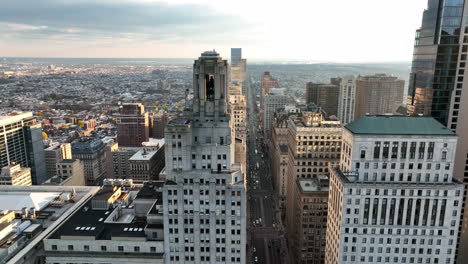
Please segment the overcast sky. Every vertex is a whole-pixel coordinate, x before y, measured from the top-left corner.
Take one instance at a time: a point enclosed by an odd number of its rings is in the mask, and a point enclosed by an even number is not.
[[[251,0],[91,0],[3,0],[0,6],[0,56],[17,57],[78,57],[191,58],[198,57],[202,51],[215,48],[224,57],[230,57],[230,47],[243,47],[243,57],[254,59],[295,59],[315,61],[348,62],[367,62],[410,61],[413,50],[414,33],[421,23],[422,13],[427,5],[427,0],[279,0],[275,1]]]

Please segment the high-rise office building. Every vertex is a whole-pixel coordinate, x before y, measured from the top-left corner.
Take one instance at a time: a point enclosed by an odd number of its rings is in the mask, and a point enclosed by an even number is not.
[[[356,81],[355,110],[355,119],[358,119],[366,115],[376,115],[391,114],[395,113],[398,108],[403,105],[404,87],[404,80],[401,80],[396,77],[383,74],[376,74],[371,76],[358,76]]]
[[[355,108],[356,83],[356,77],[348,75],[341,78],[339,85],[340,86],[339,91],[338,108],[338,112],[337,116],[340,121],[344,124],[350,123],[354,120]]]
[[[279,88],[279,82],[269,73],[271,72],[264,72],[263,76],[261,77],[260,96],[260,107],[259,112],[260,116],[263,116],[264,112],[264,97],[269,93],[271,89],[275,88]]]
[[[166,142],[166,163],[165,170],[166,182],[163,195],[164,221],[164,242],[166,263],[246,263],[246,194],[242,173],[238,164],[234,164],[235,148],[233,133],[233,123],[228,112],[227,90],[228,84],[228,63],[214,51],[206,51],[194,62],[193,69],[194,99],[190,117],[171,120],[167,125],[165,138]]]
[[[148,141],[149,135],[149,117],[147,112],[142,104],[124,104],[120,106],[119,114],[115,115],[117,126],[117,139],[119,146],[126,147],[140,147],[142,142]]]
[[[44,150],[45,154],[45,158],[48,178],[52,178],[52,177],[56,176],[56,167],[57,163],[65,159],[72,159],[71,147],[71,143],[65,143],[63,144],[58,142],[53,144]]]
[[[237,86],[229,86],[228,91],[229,111],[231,114],[231,120],[233,120],[235,131],[235,137],[246,141],[247,137],[247,103],[245,97],[242,93],[241,87]]]
[[[332,115],[336,116],[338,111],[338,101],[340,86],[336,84],[330,83],[332,84],[327,84],[308,82],[306,85],[306,103],[308,104],[313,103],[322,108],[328,116],[332,116]],[[334,83],[339,83],[339,80],[333,79]]]
[[[141,150],[141,148],[135,147],[120,147],[112,151],[113,170],[113,174],[115,179],[126,179],[130,177],[129,171],[130,171],[129,159],[136,153],[140,150]]]
[[[421,27],[417,30],[414,45],[413,61],[410,75],[407,106],[411,114],[418,114],[431,115],[444,125],[448,124],[450,103],[454,89],[463,83],[457,78],[457,69],[460,67],[464,68],[464,64],[458,64],[466,55],[460,57],[461,50],[464,36],[461,29],[463,13],[464,0],[445,1],[439,0],[429,0],[427,8],[424,12]]]
[[[415,116],[385,116],[366,116],[345,126],[344,130],[340,165],[331,169],[327,227],[326,264],[353,263],[454,263],[461,208],[463,201],[463,184],[453,179],[453,169],[457,136],[431,117]]]
[[[247,85],[244,84],[244,80],[245,81],[247,76],[246,73],[246,59],[242,59],[242,49],[240,48],[231,48],[231,54],[230,77],[230,81],[232,85],[239,86],[241,87],[242,94],[245,96],[247,95]]]
[[[150,122],[151,126],[150,127],[150,138],[154,138],[159,139],[164,138],[164,132],[166,125],[168,121],[167,113],[164,111],[160,112],[157,112],[159,113],[150,117]]]
[[[234,127],[234,132],[232,136],[235,138],[235,157],[234,162],[241,165],[241,169],[243,173],[245,179],[246,175],[247,144],[247,103],[244,95],[242,95],[242,90],[240,86],[228,86],[228,109],[231,116],[231,121]]]
[[[410,114],[422,114],[432,116],[444,125],[453,130],[459,137],[455,161],[454,175],[461,181],[465,183],[465,193],[467,193],[468,173],[468,121],[468,95],[466,91],[468,84],[468,78],[466,69],[468,45],[468,7],[464,0],[448,1],[428,1],[428,5],[423,14],[421,28],[417,30],[414,45],[413,61],[410,76],[407,107]],[[457,251],[457,257],[458,263],[464,263],[468,257],[468,203],[465,203],[463,210],[464,214]]]
[[[263,107],[264,105],[263,114],[263,129],[266,136],[270,138],[271,125],[273,121],[274,117],[274,113],[285,106],[285,105],[294,103],[294,99],[290,96],[285,93],[285,88],[273,88],[269,90],[268,94],[264,95],[263,100]]]
[[[294,183],[291,203],[287,208],[287,216],[291,215],[294,220],[294,224],[288,226],[288,235],[289,255],[292,263],[324,263],[325,259],[325,252],[327,220],[328,188],[329,183],[328,176],[323,176],[313,179],[297,179]]]
[[[41,184],[47,180],[47,174],[44,150],[42,139],[42,129],[40,123],[36,123],[31,112],[25,113],[6,115],[0,115],[0,167],[9,166],[13,161],[25,168],[31,168],[32,183],[35,185]]]
[[[231,48],[231,66],[237,66],[241,63],[242,57],[242,49],[240,48]]]
[[[81,160],[84,164],[84,169],[85,175],[86,185],[100,185],[106,176],[106,152],[105,145],[101,139],[94,138],[90,138],[82,137],[72,143],[72,153],[73,159],[77,159]]]
[[[282,186],[278,189],[285,189],[286,208],[293,206],[294,200],[294,190],[297,179],[320,179],[324,176],[329,176],[329,167],[338,164],[341,150],[342,130],[341,122],[326,120],[321,112],[309,112],[305,111],[297,115],[291,115],[287,122],[288,130],[288,140],[287,145],[289,150],[288,157],[287,176],[284,182],[285,187]],[[288,233],[294,232],[290,229],[295,225],[295,215],[291,214],[286,214],[286,224]]]

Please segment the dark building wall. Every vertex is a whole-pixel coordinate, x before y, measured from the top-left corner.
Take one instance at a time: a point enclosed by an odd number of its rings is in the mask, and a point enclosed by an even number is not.
[[[460,29],[462,20],[464,0],[453,0],[449,1],[437,0],[429,0],[427,9],[424,12],[421,27],[416,32],[412,65],[408,89],[408,97],[407,106],[410,114],[429,114],[445,125],[447,125],[449,113],[451,94],[454,88],[458,61]]]

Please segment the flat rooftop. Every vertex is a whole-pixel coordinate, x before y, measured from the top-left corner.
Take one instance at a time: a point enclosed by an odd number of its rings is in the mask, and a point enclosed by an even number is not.
[[[114,210],[119,210],[116,208],[105,210],[93,210],[90,201],[81,208],[65,223],[55,232],[48,238],[53,239],[69,239],[69,237],[91,237],[96,240],[110,240],[123,237],[142,238],[146,238],[144,230],[147,221],[141,221],[134,217],[131,222],[127,223],[126,221],[107,223],[104,222]],[[123,214],[124,217],[128,218],[127,214]]]
[[[451,136],[455,136],[454,132],[447,128],[432,117],[424,116],[408,116],[386,115],[379,115],[377,116],[365,116],[346,125],[345,128],[354,134],[375,135],[432,135]]]
[[[133,156],[129,158],[129,161],[144,161],[151,160],[153,157],[159,150],[153,151],[148,151],[144,149],[137,151]]]
[[[5,212],[9,210],[14,210],[17,214],[24,213],[23,208],[28,208],[29,214],[23,219],[17,218],[10,222],[6,222],[4,228],[7,226],[14,226],[19,224],[25,229],[19,232],[13,228],[12,232],[8,233],[4,233],[4,239],[0,240],[0,248],[18,247],[12,253],[0,256],[0,263],[19,263],[29,252],[37,250],[37,245],[40,243],[60,225],[78,208],[91,198],[99,188],[79,186],[74,187],[68,186],[0,186],[0,212]],[[25,234],[36,229],[42,229],[39,233],[32,238],[30,238]],[[34,217],[31,211],[31,207],[35,208]]]

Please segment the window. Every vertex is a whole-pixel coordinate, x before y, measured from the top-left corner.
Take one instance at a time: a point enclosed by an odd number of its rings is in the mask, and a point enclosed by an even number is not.
[[[119,252],[123,252],[124,251],[124,247],[122,246],[118,246],[118,250]]]
[[[68,245],[68,250],[73,251],[74,250],[74,246],[72,245]]]
[[[381,143],[380,141],[376,141],[374,144],[374,159],[379,159],[380,157],[380,147]]]
[[[140,251],[140,247],[139,246],[135,246],[134,249],[135,252],[139,252]]]
[[[84,245],[84,251],[89,251],[90,250],[89,245]]]
[[[57,250],[57,245],[53,245],[51,246],[52,250]]]
[[[363,159],[365,159],[366,151],[365,150],[361,150],[360,158]]]
[[[446,160],[447,156],[447,152],[445,151],[443,151],[441,157],[441,158],[443,161]]]
[[[107,247],[105,246],[101,246],[101,251],[107,251]]]

